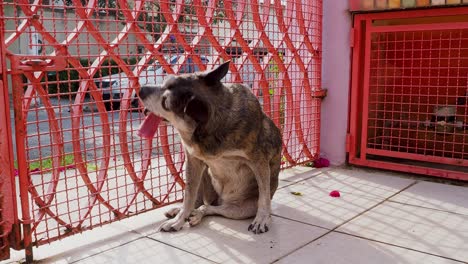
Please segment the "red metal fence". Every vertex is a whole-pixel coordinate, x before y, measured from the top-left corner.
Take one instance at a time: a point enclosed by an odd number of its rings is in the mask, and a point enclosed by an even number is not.
[[[179,139],[172,127],[161,125],[157,138],[146,140],[138,137],[136,131],[143,117],[142,108],[135,96],[141,84],[159,82],[167,74],[204,70],[225,60],[233,60],[226,82],[245,82],[259,98],[265,110],[282,130],[284,139],[283,168],[311,161],[319,154],[320,108],[321,98],[324,94],[320,87],[321,79],[321,1],[231,1],[193,1],[177,0],[155,1],[87,0],[0,1],[2,26],[1,49],[7,61],[3,91],[6,95],[8,88],[12,94],[14,110],[15,164],[18,177],[23,229],[23,237],[15,233],[15,239],[25,248],[50,242],[72,234],[181,200],[184,183],[182,177],[184,158]],[[1,122],[1,129],[10,129],[7,123]],[[10,110],[5,107],[6,117]]]
[[[352,94],[349,144],[350,162],[355,164],[457,179],[468,180],[468,24],[468,7],[451,8],[355,15]]]
[[[14,224],[18,222],[17,215],[15,189],[13,173],[13,153],[11,139],[10,113],[9,108],[8,91],[3,88],[0,92],[0,105],[7,107],[0,107],[0,260],[3,259],[8,258],[10,253],[10,246],[9,235],[12,230]],[[2,87],[6,80],[5,68],[6,70],[5,52],[0,49],[0,87]],[[0,21],[0,43],[3,43],[4,34],[3,33],[3,21]]]

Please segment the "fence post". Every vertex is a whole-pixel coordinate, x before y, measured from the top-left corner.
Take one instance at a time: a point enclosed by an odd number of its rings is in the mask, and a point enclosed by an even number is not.
[[[19,182],[19,187],[21,206],[22,217],[21,222],[23,226],[23,244],[25,251],[26,263],[33,263],[32,238],[31,225],[32,221],[30,211],[28,186],[29,187],[28,173],[25,140],[26,136],[26,120],[24,120],[23,105],[23,96],[24,92],[22,76],[21,72],[17,71],[12,71],[12,86],[13,102],[15,117],[16,147],[17,147],[17,158]],[[15,56],[10,56],[10,58],[12,65],[17,65]]]
[[[9,199],[5,195],[4,189],[8,187],[6,183],[11,177],[10,161],[11,153],[9,150],[8,141],[9,136],[8,131],[8,120],[7,116],[9,112],[6,107],[0,107],[0,148],[0,260],[9,259],[10,255],[9,248],[9,242],[7,238],[8,233],[7,228],[6,209],[5,199]],[[3,35],[4,27],[3,19],[0,19],[0,47],[2,47],[0,51],[0,105],[4,105],[8,100],[8,89],[5,90],[4,81],[3,83],[4,76],[3,71],[5,67],[4,66],[3,52]],[[0,8],[0,17],[3,11]]]
[[[7,75],[6,51],[5,40],[5,32],[4,9],[0,7],[0,207],[1,211],[0,220],[0,241],[1,239],[0,259],[9,259],[10,247],[17,249],[20,248],[21,233],[18,219],[14,165],[14,151],[12,141],[12,133],[10,111],[10,100]]]

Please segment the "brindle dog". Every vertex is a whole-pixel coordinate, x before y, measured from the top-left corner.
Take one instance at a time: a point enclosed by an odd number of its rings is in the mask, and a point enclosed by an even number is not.
[[[271,220],[271,199],[277,188],[281,159],[282,140],[280,131],[269,117],[262,111],[260,103],[248,87],[240,84],[224,84],[220,81],[228,73],[229,61],[210,71],[168,77],[162,85],[147,85],[140,88],[139,96],[149,113],[145,121],[153,119],[151,135],[155,135],[154,118],[162,118],[171,123],[179,133],[186,156],[185,170],[186,184],[183,206],[166,212],[166,216],[171,219],[162,224],[160,231],[179,231],[187,220],[191,226],[198,224],[205,215],[220,215],[233,219],[244,219],[256,216],[248,229],[257,234],[268,231]],[[145,135],[145,127],[143,122],[140,132]]]

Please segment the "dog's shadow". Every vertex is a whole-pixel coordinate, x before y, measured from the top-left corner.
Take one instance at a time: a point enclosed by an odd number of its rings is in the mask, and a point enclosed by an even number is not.
[[[282,257],[297,248],[304,245],[328,231],[327,229],[320,228],[289,220],[282,217],[273,216],[269,232],[261,234],[255,234],[247,230],[253,218],[244,220],[233,220],[218,216],[205,217],[199,225],[191,227],[187,223],[179,232],[155,232],[148,235],[150,238],[216,262],[221,263],[229,262],[236,263],[270,263]],[[149,229],[153,230],[164,222],[161,221],[152,225],[146,226],[141,229],[134,231],[148,233]]]

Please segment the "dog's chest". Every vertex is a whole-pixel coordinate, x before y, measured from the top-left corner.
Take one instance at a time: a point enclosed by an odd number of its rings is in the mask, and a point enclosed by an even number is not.
[[[213,187],[223,200],[236,200],[246,198],[241,196],[249,195],[252,189],[256,189],[256,185],[255,178],[245,159],[238,156],[230,156],[206,161],[208,168],[209,175],[211,176]]]
[[[211,177],[212,177],[221,182],[226,182],[234,180],[238,177],[238,173],[240,169],[242,166],[241,162],[234,160],[221,159],[214,162],[208,162],[208,169]]]
[[[215,190],[223,201],[232,201],[241,200],[251,196],[257,189],[257,185],[254,174],[248,165],[250,161],[247,154],[242,150],[231,150],[225,151],[217,155],[204,155],[196,145],[185,144],[185,148],[188,154],[193,156],[203,161],[208,167],[208,172],[211,178],[212,184]]]
[[[239,150],[234,150],[232,151],[227,151],[219,155],[215,156],[210,156],[202,158],[214,176],[214,177],[218,177],[222,178],[227,177],[234,177],[232,175],[237,174],[242,168],[247,166],[246,161],[247,163],[248,159],[244,152]]]

